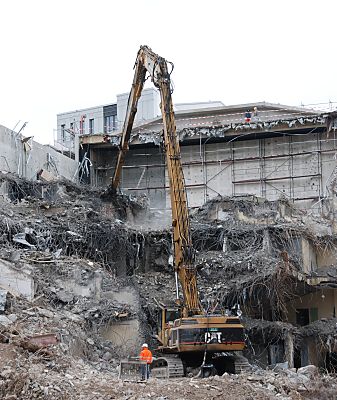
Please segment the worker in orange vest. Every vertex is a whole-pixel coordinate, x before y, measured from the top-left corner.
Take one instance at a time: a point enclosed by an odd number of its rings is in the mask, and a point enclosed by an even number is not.
[[[150,363],[151,365],[153,359],[152,354],[152,353],[148,348],[148,346],[145,342],[142,346],[142,349],[139,355],[140,360],[146,362],[146,364],[141,364],[141,370],[142,380],[149,379],[150,373]]]

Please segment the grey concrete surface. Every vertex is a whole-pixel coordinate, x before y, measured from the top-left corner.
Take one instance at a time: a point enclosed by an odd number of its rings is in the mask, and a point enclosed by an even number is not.
[[[0,125],[0,171],[15,173],[24,178],[31,180],[36,179],[38,172],[42,169],[48,170],[52,174],[57,177],[63,177],[69,179],[74,177],[78,164],[76,161],[58,152],[52,147],[48,145],[43,145],[33,140],[33,138],[29,139],[5,127]]]

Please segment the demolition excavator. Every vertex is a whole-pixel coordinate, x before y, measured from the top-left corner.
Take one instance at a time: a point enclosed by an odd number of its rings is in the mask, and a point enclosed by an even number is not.
[[[244,335],[244,328],[238,315],[225,313],[208,313],[203,309],[199,296],[197,286],[197,273],[195,263],[195,252],[192,245],[186,188],[181,160],[180,146],[176,131],[175,119],[171,94],[172,89],[170,76],[174,65],[156,54],[148,46],[141,46],[136,58],[134,78],[129,96],[125,119],[114,174],[112,180],[112,189],[115,193],[120,183],[121,172],[128,149],[130,137],[137,109],[137,104],[142,92],[145,81],[149,75],[155,87],[159,90],[161,101],[160,105],[163,122],[163,139],[169,182],[172,216],[173,253],[176,290],[176,299],[170,306],[157,302],[160,310],[156,337],[159,343],[157,351],[163,355],[156,359],[153,365],[153,372],[167,369],[169,377],[183,376],[187,368],[201,367],[200,371],[204,377],[214,368],[221,372],[237,367],[239,358],[234,355],[245,348]]]

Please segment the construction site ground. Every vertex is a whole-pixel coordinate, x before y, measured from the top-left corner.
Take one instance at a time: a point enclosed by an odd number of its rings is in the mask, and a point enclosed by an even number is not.
[[[191,399],[236,399],[240,400],[271,399],[336,399],[337,379],[329,375],[320,375],[316,369],[307,371],[303,374],[290,371],[281,371],[277,372],[260,370],[236,375],[226,374],[203,379],[187,378],[160,380],[150,378],[147,382],[130,382],[119,380],[114,372],[108,369],[103,371],[84,360],[64,356],[58,357],[35,353],[26,353],[11,344],[1,344],[0,349],[0,359],[2,367],[0,377],[0,394],[2,399],[89,399],[93,400],[114,399],[154,399],[158,400]]]
[[[31,183],[8,174],[0,176],[0,266],[1,270],[0,355],[0,398],[8,400],[21,399],[206,399],[337,399],[337,380],[334,373],[310,365],[299,370],[279,364],[263,368],[258,357],[252,361],[249,369],[241,374],[227,374],[198,379],[190,375],[185,378],[129,382],[118,379],[119,361],[129,355],[137,355],[143,340],[149,341],[151,349],[155,348],[154,332],[156,319],[155,300],[168,301],[174,297],[174,275],[168,262],[171,245],[169,219],[162,217],[160,223],[154,223],[154,216],[147,208],[147,198],[133,198],[126,196],[111,198],[109,193],[78,186],[68,182],[45,183],[41,182]],[[243,231],[248,229],[243,222],[235,221],[230,209],[220,223],[210,216],[216,202],[197,211],[192,220],[192,236],[198,251],[196,261],[198,266],[200,294],[204,305],[210,307],[238,293],[244,298],[246,294],[241,287],[253,288],[262,280],[273,276],[272,263],[262,248],[266,242],[259,226],[250,230],[250,248],[241,245]],[[286,322],[254,319],[246,319],[250,342],[262,335],[277,337],[295,331],[296,337],[315,335],[323,341],[335,337],[335,320],[321,321],[299,329]],[[233,209],[240,207],[242,213],[251,207],[250,215],[271,220],[277,215],[277,228],[272,224],[277,240],[282,241],[280,223],[290,224],[290,220],[282,220],[274,206],[253,207],[250,202],[238,202],[229,201]],[[294,211],[294,226],[303,231],[309,231],[303,224],[304,217]],[[224,246],[242,247],[242,253],[225,256]],[[232,243],[226,243],[222,232],[231,229]],[[320,230],[328,229],[320,222]]]

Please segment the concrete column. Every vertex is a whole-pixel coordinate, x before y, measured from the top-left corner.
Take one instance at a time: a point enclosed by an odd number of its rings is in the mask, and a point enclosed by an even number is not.
[[[225,253],[227,252],[227,243],[228,239],[225,235],[223,241],[222,251]]]
[[[96,300],[100,300],[101,298],[102,287],[103,277],[101,271],[97,270],[94,275],[95,295]]]
[[[271,252],[270,251],[270,237],[268,229],[265,229],[263,232],[263,250],[267,253]]]
[[[292,333],[288,332],[287,332],[284,341],[284,345],[286,361],[288,362],[289,369],[294,367],[294,339]]]
[[[91,146],[89,149],[89,157],[92,163],[92,165],[90,168],[90,180],[91,186],[95,187],[97,183],[97,180],[95,167],[96,163],[96,159],[95,155],[96,155],[95,151]]]
[[[309,243],[307,239],[303,238],[302,239],[302,259],[303,271],[309,273],[311,272],[310,255]]]
[[[79,135],[75,135],[74,140],[74,150],[75,160],[78,164],[79,160]]]

